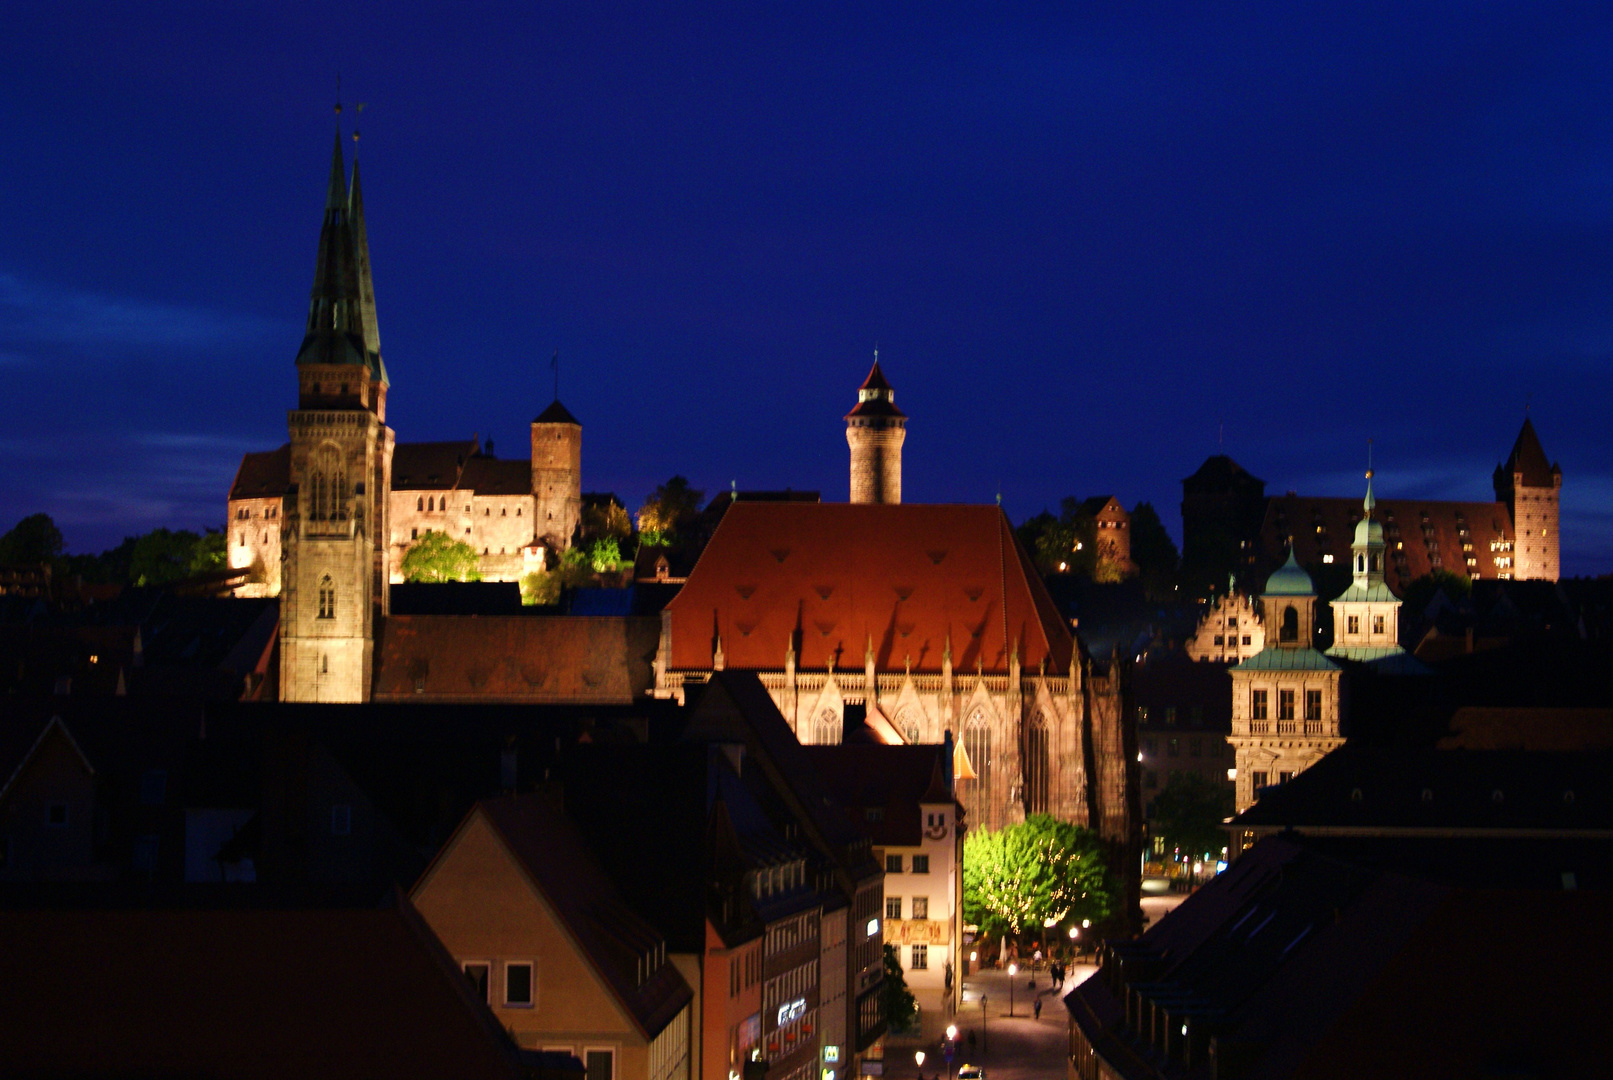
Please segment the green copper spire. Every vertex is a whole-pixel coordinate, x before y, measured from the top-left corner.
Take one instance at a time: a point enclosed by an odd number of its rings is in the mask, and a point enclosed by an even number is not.
[[[366,351],[369,362],[383,384],[388,382],[384,364],[381,360],[375,298],[360,182],[360,170],[355,146],[355,157],[350,190],[348,194],[348,213],[353,236],[355,260],[358,276],[359,304]]]

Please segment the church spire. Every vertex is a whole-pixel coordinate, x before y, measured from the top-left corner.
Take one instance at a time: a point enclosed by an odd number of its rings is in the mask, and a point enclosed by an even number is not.
[[[296,359],[297,366],[330,365],[372,367],[366,339],[357,252],[350,214],[340,130],[336,133],[305,337]]]
[[[355,153],[350,190],[348,196],[348,210],[353,236],[358,285],[360,314],[367,358],[382,383],[388,382],[385,367],[380,358],[380,347],[374,290],[361,191],[359,162],[357,157],[355,132]]]

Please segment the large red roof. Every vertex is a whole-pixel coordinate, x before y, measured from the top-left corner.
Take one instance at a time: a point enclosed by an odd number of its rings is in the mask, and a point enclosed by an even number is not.
[[[1017,639],[1024,668],[1034,672],[1045,659],[1051,672],[1067,673],[1073,639],[1000,508],[994,506],[773,503],[740,503],[731,506],[678,596],[670,603],[672,669],[711,670],[714,632],[720,632],[727,668],[780,671],[793,633],[801,669],[862,669],[870,636],[880,671],[902,670],[909,657],[913,671],[939,672],[949,634],[955,671],[1006,674],[1009,645]]]

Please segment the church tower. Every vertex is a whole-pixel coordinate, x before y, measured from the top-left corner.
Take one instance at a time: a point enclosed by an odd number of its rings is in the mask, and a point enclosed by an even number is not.
[[[534,538],[556,552],[568,549],[580,524],[581,504],[581,425],[556,398],[531,424],[532,484],[535,505]]]
[[[357,164],[348,190],[339,132],[334,150],[305,337],[296,358],[299,389],[298,408],[289,412],[290,486],[282,509],[281,700],[290,701],[364,702],[370,698],[376,620],[387,611],[386,520],[395,434],[384,424],[388,379],[381,357]]]
[[[894,391],[881,372],[876,349],[873,367],[858,392],[858,404],[846,416],[848,444],[850,448],[850,503],[900,504],[902,474],[901,457],[905,434],[906,415],[894,405]]]
[[[1549,462],[1531,422],[1527,415],[1507,462],[1497,467],[1493,479],[1497,500],[1506,504],[1514,526],[1513,577],[1520,580],[1542,580],[1557,581],[1560,575],[1559,544],[1559,500],[1562,476],[1559,465]]]
[[[1398,622],[1401,602],[1386,585],[1384,574],[1385,544],[1383,524],[1374,517],[1375,501],[1371,486],[1372,472],[1369,468],[1362,520],[1356,525],[1352,549],[1352,583],[1332,604],[1335,641],[1328,655],[1369,662],[1401,654]]]

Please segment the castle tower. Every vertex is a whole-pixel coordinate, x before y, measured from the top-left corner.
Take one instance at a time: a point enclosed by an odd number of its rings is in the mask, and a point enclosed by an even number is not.
[[[1513,577],[1520,580],[1558,580],[1560,573],[1559,544],[1559,502],[1562,474],[1557,463],[1549,463],[1530,420],[1527,415],[1507,462],[1497,467],[1493,479],[1497,500],[1506,504],[1514,526]]]
[[[350,193],[345,184],[343,154],[337,134],[305,337],[296,359],[299,388],[298,408],[288,414],[291,485],[282,508],[281,700],[363,702],[370,697],[376,619],[387,611],[386,523],[394,434],[384,423],[388,377],[380,357],[367,246],[356,165]]]
[[[535,506],[534,536],[555,551],[567,550],[580,524],[581,506],[581,425],[556,398],[531,424],[532,484]]]
[[[858,392],[858,403],[846,417],[848,444],[850,448],[850,503],[900,504],[901,500],[901,457],[905,434],[906,417],[894,404],[894,391],[881,372],[876,351],[873,367]]]

